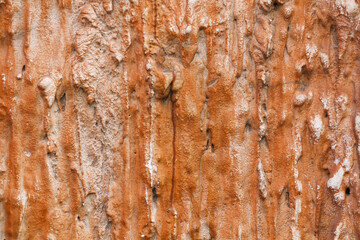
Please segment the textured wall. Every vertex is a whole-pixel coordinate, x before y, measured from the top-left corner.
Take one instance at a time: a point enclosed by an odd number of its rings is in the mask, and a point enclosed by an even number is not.
[[[273,239],[360,239],[360,142],[360,2],[356,0],[9,0],[0,0],[0,239]]]

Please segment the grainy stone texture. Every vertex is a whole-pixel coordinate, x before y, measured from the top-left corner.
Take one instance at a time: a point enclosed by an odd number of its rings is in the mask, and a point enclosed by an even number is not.
[[[0,239],[268,239],[360,239],[360,176],[359,172],[360,142],[360,2],[355,0],[0,0]]]

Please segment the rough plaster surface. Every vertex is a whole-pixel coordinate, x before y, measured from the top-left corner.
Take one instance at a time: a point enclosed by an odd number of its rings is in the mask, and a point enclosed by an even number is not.
[[[360,4],[358,0],[52,0],[0,0],[0,239],[301,239],[360,239],[360,176],[359,172],[360,148]]]

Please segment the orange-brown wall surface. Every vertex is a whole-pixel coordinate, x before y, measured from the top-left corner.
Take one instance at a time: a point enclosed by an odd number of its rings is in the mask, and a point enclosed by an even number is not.
[[[197,240],[254,239],[360,239],[360,0],[0,0],[0,239],[81,239],[165,239]]]

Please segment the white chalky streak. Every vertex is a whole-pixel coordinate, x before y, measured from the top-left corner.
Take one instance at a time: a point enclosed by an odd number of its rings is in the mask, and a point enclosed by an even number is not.
[[[259,175],[260,179],[260,190],[264,198],[265,196],[265,199],[267,195],[266,184],[265,174],[261,160],[260,159],[258,166]]]
[[[335,231],[335,235],[334,240],[338,240],[341,233],[341,231],[343,227],[343,223],[341,222],[337,227]]]
[[[157,172],[157,168],[155,164],[154,163],[154,155],[153,151],[154,147],[154,137],[152,131],[153,120],[153,116],[151,113],[151,118],[150,135],[150,144],[149,149],[148,160],[146,164],[146,167],[148,168],[150,175],[151,181],[151,185],[153,188],[154,184],[154,180],[155,174]]]
[[[321,53],[319,54],[321,62],[326,70],[327,69],[328,69],[330,65],[329,59],[328,55],[324,53]]]
[[[306,55],[309,61],[309,63],[318,51],[317,47],[313,44],[311,45],[307,44],[306,47]]]
[[[299,175],[298,167],[297,166],[298,160],[299,160],[302,153],[302,150],[301,137],[299,129],[302,129],[300,128],[296,128],[295,133],[296,131],[294,142],[294,148],[293,146],[294,154],[294,168],[295,188],[296,190],[300,195],[302,191],[302,184],[300,180],[298,179]],[[300,196],[296,196],[295,205],[295,211],[294,215],[295,223],[291,228],[292,232],[292,239],[295,240],[299,240],[301,239],[300,234],[298,227],[299,222],[298,224],[299,215],[301,212],[301,200]]]

